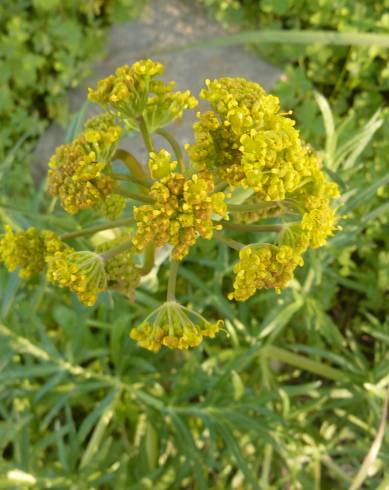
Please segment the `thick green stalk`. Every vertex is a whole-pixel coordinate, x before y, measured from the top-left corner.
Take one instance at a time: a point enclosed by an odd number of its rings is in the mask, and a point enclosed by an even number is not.
[[[344,381],[346,377],[343,372],[339,370],[317,361],[314,361],[304,356],[290,352],[287,350],[271,345],[264,347],[262,352],[269,357],[285,363],[311,372],[335,381]]]
[[[176,283],[179,264],[179,262],[174,260],[171,260],[170,271],[167,293],[167,301],[175,301],[175,297]]]
[[[228,204],[228,210],[234,212],[250,212],[259,210],[275,208],[275,207],[284,208],[286,212],[295,211],[299,213],[303,211],[299,205],[294,200],[290,199],[284,199],[286,200],[272,201],[261,201],[256,203],[248,204]]]
[[[146,246],[146,247],[144,251],[144,263],[142,268],[141,269],[141,275],[143,276],[148,274],[152,269],[154,265],[155,259],[155,244],[151,242]]]
[[[226,245],[235,250],[239,251],[245,247],[245,245],[239,242],[227,237],[221,233],[217,232],[214,232],[214,238],[222,243],[226,244]]]
[[[225,190],[228,186],[228,184],[224,182],[221,182],[217,184],[214,189],[215,192],[220,192]]]
[[[154,146],[149,132],[147,126],[146,122],[143,116],[140,116],[138,120],[140,132],[141,132],[145,145],[149,153],[154,151]]]
[[[228,210],[234,212],[250,212],[260,210],[273,208],[278,206],[279,201],[261,201],[263,202],[259,202],[251,204],[227,204]]]
[[[218,221],[214,222],[223,226],[223,228],[242,232],[246,231],[259,232],[278,232],[282,231],[285,227],[285,225],[264,225],[248,224],[234,223],[226,221]]]
[[[131,240],[127,240],[116,246],[111,248],[100,254],[100,257],[105,261],[125,251],[132,246],[132,242]]]
[[[134,192],[129,191],[118,186],[116,186],[113,190],[114,193],[121,195],[130,199],[131,199],[142,202],[151,204],[155,202],[152,198],[145,195]]]
[[[133,176],[141,180],[147,179],[147,175],[144,168],[141,164],[132,154],[127,151],[123,149],[118,149],[115,153],[113,159],[121,160],[125,165]]]
[[[64,240],[75,238],[82,236],[89,235],[100,231],[117,228],[117,227],[128,226],[134,224],[135,222],[134,218],[123,218],[123,219],[112,221],[111,222],[93,226],[72,232],[65,233],[60,236],[61,239]]]
[[[148,190],[152,184],[152,180],[150,179],[141,179],[137,177],[135,177],[131,175],[121,173],[113,172],[110,175],[116,180],[123,181],[127,181],[135,183],[144,188],[145,188],[147,192]]]
[[[185,163],[183,154],[179,144],[172,134],[167,131],[163,129],[159,129],[155,132],[167,140],[174,152],[178,162],[180,170],[183,174],[185,171]]]

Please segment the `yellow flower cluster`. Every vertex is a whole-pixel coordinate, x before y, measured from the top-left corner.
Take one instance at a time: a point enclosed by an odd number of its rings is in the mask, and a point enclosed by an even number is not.
[[[295,192],[290,195],[301,210],[302,217],[300,221],[289,225],[280,236],[280,245],[259,245],[246,247],[240,253],[240,261],[235,267],[234,291],[229,297],[243,302],[258,289],[267,288],[274,288],[278,291],[287,285],[296,267],[303,264],[302,254],[310,247],[317,248],[325,244],[328,237],[332,235],[336,227],[336,212],[330,207],[331,199],[338,196],[339,191],[337,185],[328,181],[321,170],[317,156],[309,151],[307,160],[309,164],[311,177]],[[256,218],[262,213],[261,209],[257,214]],[[250,216],[253,219],[252,212]]]
[[[289,235],[289,242],[302,253],[309,247],[316,248],[323,246],[326,242],[327,238],[332,235],[336,229],[336,215],[335,211],[331,206],[331,200],[339,196],[339,190],[337,184],[328,180],[323,172],[320,168],[320,164],[317,155],[310,151],[309,158],[311,177],[291,195],[299,204],[303,210],[301,222],[291,226],[290,231],[292,235],[292,242]]]
[[[252,188],[261,200],[280,200],[285,198],[286,194],[294,191],[300,184],[302,180],[310,176],[306,163],[310,152],[300,139],[298,131],[294,127],[295,122],[285,114],[279,113],[279,98],[267,94],[258,84],[239,78],[227,78],[206,82],[207,88],[201,92],[201,97],[207,100],[215,111],[199,115],[199,120],[194,126],[196,144],[187,147],[192,163],[199,172],[209,172],[219,179],[226,182],[232,187],[239,185],[246,188]]]
[[[149,315],[139,326],[132,329],[130,333],[130,337],[138,342],[139,346],[147,349],[153,352],[158,352],[163,345],[172,349],[176,348],[182,350],[198,346],[202,341],[204,337],[214,338],[224,323],[220,320],[214,323],[210,323],[206,319],[196,312],[185,307],[175,302],[170,301],[165,303],[160,307]]]
[[[136,250],[132,247],[128,247],[126,250],[105,260],[104,259],[107,284],[108,289],[116,290],[125,293],[129,298],[133,299],[135,290],[139,284],[141,277],[140,269],[134,264],[134,257]],[[99,253],[104,252],[123,243],[123,242],[128,240],[128,234],[125,233],[112,240],[103,243],[96,248]]]
[[[336,215],[334,210],[330,206],[327,200],[323,198],[319,198],[316,203],[316,205],[304,213],[300,226],[303,231],[309,239],[309,247],[316,248],[323,246],[326,242],[327,238],[332,235],[336,225]]]
[[[99,293],[108,289],[114,289],[126,293],[129,297],[133,297],[134,291],[139,283],[141,275],[133,260],[136,252],[133,246],[124,251],[106,259],[102,253],[120,244],[125,240],[128,240],[128,235],[124,234],[116,239],[105,242],[98,247],[97,252],[87,251],[78,252],[73,248],[65,243],[53,232],[45,230],[41,232],[32,227],[25,231],[13,232],[9,225],[5,225],[5,232],[0,238],[0,259],[11,272],[20,266],[20,276],[26,278],[43,270],[47,265],[47,278],[49,282],[56,284],[63,288],[67,288],[77,294],[81,302],[89,306],[94,304]]]
[[[126,200],[123,196],[116,194],[108,194],[105,199],[99,202],[98,207],[99,214],[111,220],[118,218],[123,212],[125,208],[126,204]]]
[[[106,289],[107,283],[103,259],[97,254],[93,252],[76,252],[74,249],[63,242],[53,233],[47,231],[46,240],[46,254],[45,259],[47,266],[47,277],[49,281],[58,285],[63,288],[67,288],[76,293],[82,303],[88,306],[92,306],[95,302],[98,294]]]
[[[191,95],[189,90],[182,92],[173,92],[175,83],[171,82],[167,84],[159,80],[155,80],[156,76],[163,74],[165,66],[149,59],[139,61],[131,66],[125,65],[118,68],[114,74],[98,82],[96,89],[89,89],[89,99],[102,105],[105,109],[115,112],[129,130],[139,129],[139,117],[143,117],[149,130],[152,131],[165,126],[174,120],[181,117],[185,109],[193,109],[197,104],[197,100]]]
[[[43,270],[45,263],[45,250],[44,239],[41,232],[32,226],[28,230],[15,232],[10,225],[4,225],[4,234],[0,235],[0,261],[4,262],[5,266],[9,271],[13,271],[17,268],[20,267],[19,275],[23,278],[27,278],[34,274]]]
[[[85,129],[72,143],[63,145],[57,148],[56,152],[49,162],[48,181],[49,192],[54,196],[58,196],[64,209],[69,213],[73,214],[82,209],[86,209],[98,205],[103,205],[106,198],[113,193],[114,180],[103,171],[110,171],[109,165],[122,133],[121,127],[115,124],[112,115],[102,115],[90,120]]]
[[[172,256],[173,260],[181,260],[187,255],[190,246],[194,245],[198,236],[208,240],[212,238],[214,229],[220,229],[219,225],[215,224],[212,220],[214,213],[222,217],[227,217],[227,208],[224,200],[226,195],[221,192],[214,192],[213,179],[200,177],[196,174],[188,179],[180,173],[171,173],[152,185],[149,196],[154,199],[154,203],[134,208],[134,215],[137,225],[137,230],[133,242],[137,250],[143,250],[149,242],[153,241],[158,246],[163,246],[170,243],[173,247]]]
[[[49,162],[48,184],[50,194],[58,197],[64,209],[71,214],[92,207],[112,221],[123,212],[128,198],[141,203],[133,208],[133,215],[118,222],[65,234],[68,239],[90,234],[99,230],[137,224],[133,235],[126,229],[114,239],[99,245],[95,251],[77,251],[65,243],[54,232],[31,229],[15,232],[7,225],[0,239],[0,259],[10,271],[20,267],[20,275],[26,278],[47,266],[47,278],[51,282],[75,292],[84,304],[93,306],[99,293],[110,288],[123,292],[132,298],[141,278],[152,263],[149,245],[172,247],[167,302],[149,315],[130,335],[141,346],[155,352],[163,347],[186,349],[199,345],[204,337],[215,337],[223,322],[211,323],[195,312],[173,301],[178,265],[199,237],[208,240],[213,238],[215,230],[260,231],[280,231],[275,244],[263,243],[244,246],[219,233],[217,237],[239,250],[239,261],[234,267],[235,276],[229,300],[245,301],[258,290],[272,288],[279,292],[292,279],[295,269],[303,264],[302,254],[308,249],[322,246],[336,228],[336,217],[330,201],[339,195],[337,185],[328,180],[314,151],[302,141],[293,121],[288,114],[281,112],[278,98],[266,93],[260,85],[241,78],[222,78],[212,81],[208,80],[200,95],[210,106],[208,112],[198,113],[198,120],[194,125],[195,143],[186,146],[192,168],[185,169],[178,142],[166,131],[160,133],[173,147],[178,163],[166,149],[149,152],[148,170],[131,154],[117,147],[124,131],[117,121],[128,130],[140,130],[147,149],[153,148],[152,133],[183,115],[184,110],[194,108],[198,101],[187,91],[174,91],[174,82],[166,83],[156,78],[164,73],[164,65],[150,60],[141,60],[131,66],[124,65],[89,91],[89,99],[100,104],[107,112],[89,120],[81,133],[71,143],[60,146]],[[242,225],[243,223],[278,217],[287,212],[292,214],[291,221],[280,226]],[[247,200],[239,205],[225,202],[238,186],[233,198],[246,196]],[[114,171],[113,159],[127,166],[127,174]],[[144,268],[137,267],[135,256],[140,251],[145,251]],[[230,216],[241,223],[225,223]]]
[[[258,244],[256,245],[250,245],[242,249],[239,254],[240,260],[234,267],[234,271],[236,275],[233,283],[234,291],[229,294],[229,299],[234,299],[240,301],[245,301],[254,294],[258,289],[269,288],[273,288],[278,291],[287,285],[288,282],[292,279],[295,268],[303,265],[303,260],[300,254],[293,248],[286,245]]]

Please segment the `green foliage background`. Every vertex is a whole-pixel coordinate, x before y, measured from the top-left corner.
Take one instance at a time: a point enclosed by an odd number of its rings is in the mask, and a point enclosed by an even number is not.
[[[225,318],[227,333],[193,351],[175,353],[165,350],[156,355],[139,349],[128,337],[128,330],[165,297],[167,280],[165,265],[138,291],[134,305],[117,294],[102,296],[94,308],[83,308],[75,298],[46,284],[43,277],[25,284],[15,275],[0,271],[0,455],[0,488],[25,489],[198,489],[359,489],[384,490],[389,486],[389,439],[378,439],[389,382],[389,274],[387,185],[389,181],[388,114],[385,107],[375,119],[369,120],[379,107],[384,108],[388,93],[388,52],[372,48],[280,45],[261,47],[260,52],[285,68],[286,77],[275,88],[285,107],[294,110],[304,137],[324,151],[325,166],[341,184],[344,194],[342,229],[325,248],[309,254],[295,282],[280,295],[264,291],[246,303],[236,304],[226,301],[235,255],[223,246],[202,241],[179,270],[178,296],[212,318]],[[127,2],[20,1],[6,3],[0,14],[2,33],[0,38],[1,80],[9,88],[1,92],[0,111],[1,131],[2,220],[23,228],[31,224],[68,230],[89,221],[84,214],[77,223],[74,217],[51,213],[53,205],[42,190],[27,193],[28,204],[14,196],[25,178],[26,158],[48,119],[64,117],[63,93],[83,75],[102,43],[104,28]],[[388,34],[387,0],[370,2],[341,0],[335,2],[204,0],[223,22],[237,22],[243,28],[311,28],[383,32]],[[331,116],[322,101],[328,132],[312,91],[317,90],[329,99],[336,131],[331,131]],[[378,456],[362,464],[375,438],[379,444]],[[84,52],[72,45],[75,38],[83,40]],[[70,127],[69,137],[77,131],[80,115]],[[372,141],[361,155],[358,143]],[[25,72],[21,73],[20,58],[26,59]],[[248,243],[254,236],[236,236]]]
[[[27,166],[30,153],[37,139],[49,121],[55,120],[64,124],[68,123],[69,116],[64,98],[68,89],[75,86],[89,73],[91,61],[102,56],[104,50],[105,30],[112,22],[132,18],[140,9],[144,2],[139,0],[40,0],[3,0],[0,4],[0,60],[1,64],[0,77],[0,159],[2,163],[0,171],[0,191],[21,193],[31,182],[29,174],[20,170]]]

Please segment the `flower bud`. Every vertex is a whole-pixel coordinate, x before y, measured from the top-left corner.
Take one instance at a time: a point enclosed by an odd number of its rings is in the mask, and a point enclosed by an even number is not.
[[[224,323],[220,320],[214,323],[207,321],[202,315],[179,304],[174,301],[170,301],[165,303],[151,313],[139,326],[132,329],[130,333],[130,337],[138,342],[139,346],[145,348],[154,352],[158,352],[163,346],[173,349],[185,350],[189,348],[198,346],[202,341],[204,337],[214,338]]]

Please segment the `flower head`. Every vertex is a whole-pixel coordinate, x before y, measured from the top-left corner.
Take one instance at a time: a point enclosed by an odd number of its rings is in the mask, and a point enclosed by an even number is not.
[[[20,267],[19,276],[25,278],[29,278],[32,274],[40,272],[44,268],[45,262],[45,248],[43,234],[33,226],[24,231],[13,232],[11,225],[4,225],[4,234],[0,235],[0,259],[5,265],[10,272]]]
[[[170,243],[173,247],[172,257],[176,260],[182,260],[187,254],[190,246],[194,245],[198,236],[211,240],[214,229],[219,229],[212,220],[213,213],[225,217],[228,212],[224,201],[225,195],[220,192],[214,193],[214,187],[212,179],[194,175],[188,179],[179,173],[171,173],[152,185],[150,195],[156,202],[133,209],[137,225],[137,230],[133,242],[137,250],[143,250],[151,240],[159,247]]]
[[[62,242],[54,233],[48,233],[46,237],[46,255],[45,259],[47,264],[47,277],[49,281],[58,285],[63,288],[67,288],[77,294],[81,302],[88,306],[92,306],[95,302],[98,294],[107,288],[107,280],[103,260],[97,253],[88,251],[77,252],[71,247]]]
[[[138,341],[140,346],[157,353],[163,345],[172,349],[176,348],[182,350],[198,346],[202,341],[204,337],[214,338],[216,334],[224,323],[220,320],[214,323],[208,322],[202,315],[175,302],[171,301],[165,303],[150,314],[139,326],[132,329],[130,333],[131,338]]]
[[[99,202],[99,213],[103,216],[111,220],[117,219],[123,212],[125,208],[126,204],[126,200],[123,196],[116,194],[108,194],[105,199]]]
[[[89,89],[89,99],[100,104],[105,108],[117,114],[129,130],[138,129],[139,125],[138,117],[143,116],[148,128],[151,132],[166,125],[174,120],[181,117],[185,109],[192,109],[197,105],[197,101],[188,90],[184,92],[173,92],[174,82],[166,84],[159,80],[155,80],[156,76],[163,74],[165,68],[162,64],[149,59],[139,61],[131,66],[125,65],[118,68],[114,74],[98,82],[96,89]]]
[[[299,253],[305,252],[309,247],[314,248],[319,248],[325,244],[329,236],[333,235],[337,228],[336,221],[336,215],[335,210],[331,208],[328,200],[322,198],[308,199],[308,201],[315,201],[315,206],[305,211],[300,222],[295,224],[289,225],[282,237],[282,243],[286,244],[294,248]]]
[[[268,94],[257,84],[241,78],[225,78],[206,82],[207,88],[201,92],[201,96],[209,102],[214,111],[199,115],[199,120],[194,126],[196,144],[187,147],[191,160],[198,172],[209,172],[218,179],[226,182],[232,187],[240,185],[246,188],[252,188],[260,199],[269,200],[277,200],[284,199],[287,193],[293,192],[300,184],[302,180],[310,175],[306,162],[309,157],[308,149],[301,140],[293,120],[279,112],[280,107],[278,98]]]
[[[72,215],[82,209],[89,208],[102,203],[108,196],[112,194],[114,181],[109,175],[109,164],[122,133],[121,127],[114,124],[112,116],[103,115],[92,119],[86,125],[85,129],[72,143],[63,145],[57,148],[55,155],[50,159],[48,177],[49,192],[54,196],[58,196],[64,209]]]
[[[235,277],[233,286],[235,290],[229,294],[229,299],[234,299],[238,301],[245,301],[254,294],[259,289],[264,289],[273,288],[278,291],[286,286],[288,282],[292,279],[295,267],[303,265],[303,259],[292,247],[285,245],[259,244],[257,245],[250,245],[242,249],[239,254],[240,260],[234,267]]]

